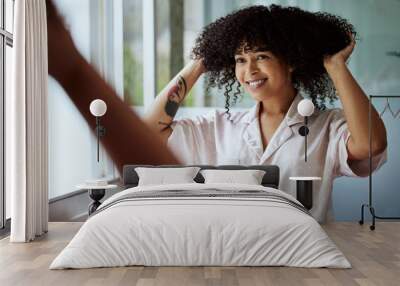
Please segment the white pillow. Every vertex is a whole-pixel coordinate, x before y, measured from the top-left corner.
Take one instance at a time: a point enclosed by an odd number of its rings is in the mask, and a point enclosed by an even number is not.
[[[206,183],[225,183],[244,184],[257,185],[261,185],[264,176],[266,172],[262,170],[223,170],[205,169],[200,172],[204,178]]]
[[[195,167],[167,168],[158,168],[136,167],[135,170],[139,177],[138,186],[153,185],[176,184],[191,183],[195,183],[194,179],[200,169],[199,167]]]

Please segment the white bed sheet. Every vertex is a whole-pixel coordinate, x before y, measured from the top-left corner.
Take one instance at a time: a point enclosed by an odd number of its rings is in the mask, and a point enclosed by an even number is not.
[[[110,206],[87,220],[72,240],[50,265],[50,269],[106,267],[136,265],[159,266],[279,266],[350,268],[350,264],[343,254],[330,239],[318,223],[309,215],[289,205],[260,199],[232,198],[202,198],[166,199],[157,199],[125,201]],[[99,209],[104,208],[115,199],[133,192],[172,190],[201,190],[205,188],[217,188],[221,190],[262,190],[276,193],[297,202],[293,197],[278,190],[261,186],[222,184],[197,184],[193,183],[159,186],[145,186],[128,189],[113,196],[105,201]]]

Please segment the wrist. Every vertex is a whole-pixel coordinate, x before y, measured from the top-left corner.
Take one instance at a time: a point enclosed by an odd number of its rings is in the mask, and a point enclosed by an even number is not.
[[[203,59],[197,59],[193,60],[193,66],[196,71],[201,74],[205,72],[206,72],[206,70],[204,64]]]
[[[334,73],[338,71],[340,71],[347,68],[346,62],[341,60],[337,60],[335,61],[326,61],[324,62],[324,66],[328,74]]]

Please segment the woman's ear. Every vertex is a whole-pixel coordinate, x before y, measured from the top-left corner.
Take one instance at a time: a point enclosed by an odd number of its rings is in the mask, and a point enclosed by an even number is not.
[[[289,72],[291,73],[296,69],[294,67],[290,66],[289,67]]]

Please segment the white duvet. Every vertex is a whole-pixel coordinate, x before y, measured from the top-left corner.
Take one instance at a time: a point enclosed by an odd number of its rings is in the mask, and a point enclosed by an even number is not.
[[[260,190],[286,197],[298,203],[294,198],[276,189],[251,185],[211,184],[193,184],[137,187],[125,190],[106,200],[99,208],[99,212],[87,220],[72,240],[50,265],[50,269],[103,267],[135,265],[156,266],[279,266],[350,268],[350,263],[313,218],[299,209],[287,204],[272,200],[266,200],[257,198],[233,197],[220,198],[208,197],[157,198],[122,201],[114,204],[112,202],[131,193],[151,191],[186,190],[201,190],[213,188],[229,191],[250,190]]]

